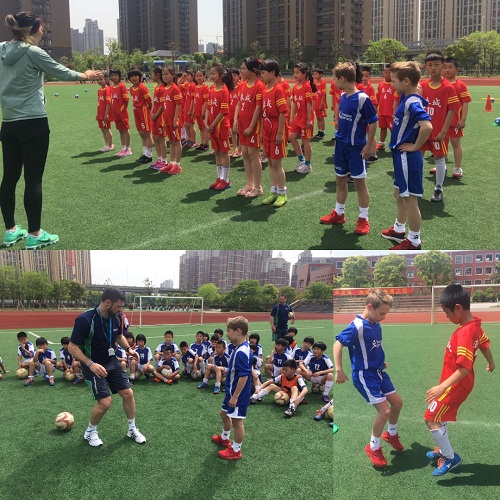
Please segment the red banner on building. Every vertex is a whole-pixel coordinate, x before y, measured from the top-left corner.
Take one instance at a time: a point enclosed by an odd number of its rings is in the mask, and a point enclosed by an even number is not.
[[[333,297],[348,296],[365,296],[369,293],[369,289],[363,288],[348,288],[344,289],[333,289]],[[392,287],[388,288],[376,288],[391,295],[409,295],[414,293],[414,289],[410,287]]]

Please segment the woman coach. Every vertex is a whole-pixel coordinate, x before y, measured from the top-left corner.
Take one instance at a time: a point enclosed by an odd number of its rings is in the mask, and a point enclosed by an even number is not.
[[[53,60],[46,52],[38,47],[44,32],[43,21],[33,13],[21,12],[16,15],[7,15],[5,19],[6,26],[11,29],[14,38],[10,41],[0,43],[0,105],[2,113],[2,125],[0,133],[3,156],[3,176],[0,188],[0,205],[6,229],[3,245],[9,247],[26,237],[26,249],[36,249],[57,243],[60,238],[41,229],[42,190],[42,180],[49,144],[49,129],[45,106],[43,79],[44,72],[63,81],[73,81],[96,80],[103,72],[88,70],[84,73],[72,71]],[[28,222],[28,232],[15,222],[15,191],[24,165],[25,182],[24,205]]]

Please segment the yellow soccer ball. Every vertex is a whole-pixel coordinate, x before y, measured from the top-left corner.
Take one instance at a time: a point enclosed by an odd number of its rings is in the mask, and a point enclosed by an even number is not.
[[[55,420],[55,424],[57,428],[57,429],[66,431],[67,430],[71,429],[71,428],[74,424],[74,416],[69,412],[62,412],[57,415]]]
[[[287,393],[283,391],[279,391],[275,393],[274,398],[274,402],[279,405],[285,405],[289,403],[289,399],[290,399]]]

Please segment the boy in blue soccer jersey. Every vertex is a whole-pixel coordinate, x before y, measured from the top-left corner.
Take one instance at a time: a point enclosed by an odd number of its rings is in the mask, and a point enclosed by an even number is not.
[[[394,171],[394,195],[397,205],[397,216],[394,225],[380,233],[383,237],[396,243],[390,250],[417,250],[421,249],[420,231],[421,227],[421,214],[419,209],[418,200],[423,196],[423,158],[420,149],[426,142],[432,131],[431,119],[425,109],[428,103],[418,92],[418,86],[421,74],[418,63],[411,61],[393,63],[390,68],[391,72],[391,79],[393,86],[400,96],[400,102],[395,114],[391,135],[390,148],[392,152]],[[407,220],[409,225],[409,232],[406,236],[406,224]]]
[[[18,348],[18,368],[29,368],[29,364],[32,360],[35,353],[35,348],[33,344],[28,341],[28,335],[22,331],[17,333],[17,338],[19,343]]]
[[[388,374],[383,371],[386,366],[384,351],[382,347],[382,332],[380,323],[389,311],[393,301],[392,297],[383,291],[374,290],[369,293],[366,299],[366,307],[361,315],[357,315],[350,325],[337,336],[333,351],[336,370],[336,383],[343,383],[348,380],[343,370],[342,357],[343,346],[348,348],[351,363],[353,384],[369,404],[375,407],[377,414],[373,422],[370,442],[365,448],[365,453],[376,467],[385,467],[387,463],[382,451],[380,444],[381,439],[387,442],[397,451],[401,451],[405,448],[400,442],[397,430],[397,424],[402,405],[402,401],[392,383]],[[382,434],[385,425],[388,420],[388,430]]]
[[[167,348],[172,351],[172,353],[179,363],[180,361],[180,351],[176,344],[173,341],[174,335],[171,330],[167,330],[164,334],[164,342],[160,343],[157,347],[155,351],[155,363],[157,364],[162,357],[163,351]]]
[[[170,385],[180,379],[180,368],[179,364],[177,360],[173,355],[171,349],[165,349],[162,354],[162,358],[158,361],[157,368],[153,373],[155,382],[163,382]],[[171,370],[170,374],[166,376],[162,375],[162,370],[166,368]]]
[[[52,349],[48,348],[48,341],[43,337],[36,338],[36,345],[37,349],[29,365],[29,375],[24,385],[27,386],[34,384],[34,375],[36,370],[43,374],[44,380],[48,380],[50,386],[54,386],[55,382],[53,373],[56,367],[57,358],[55,353]]]
[[[366,184],[367,171],[366,166],[366,160],[375,155],[376,149],[375,134],[378,120],[376,111],[368,95],[356,88],[356,82],[361,80],[361,72],[358,64],[351,62],[337,63],[333,71],[335,84],[338,89],[345,92],[340,96],[339,114],[335,136],[335,145],[334,160],[336,179],[336,204],[331,213],[320,218],[321,224],[344,224],[346,221],[344,213],[348,192],[348,178],[350,174],[357,192],[359,208],[359,216],[356,224],[355,233],[359,235],[367,235],[371,228],[368,220],[369,202],[369,194]],[[368,126],[368,139],[365,135]]]
[[[291,355],[284,353],[288,345],[288,342],[282,338],[277,340],[276,340],[273,352],[268,356],[266,358],[265,371],[267,378],[277,377],[281,373],[281,369],[285,360],[292,359]]]
[[[225,397],[220,414],[223,426],[222,434],[212,436],[212,441],[225,447],[225,449],[218,452],[219,457],[228,460],[238,460],[242,458],[241,447],[244,437],[244,427],[243,423],[250,402],[251,388],[251,353],[246,339],[248,332],[248,320],[241,316],[227,319],[227,336],[234,346],[229,362],[225,386]],[[231,427],[234,429],[234,440],[231,445],[230,436]]]
[[[312,347],[312,356],[307,358],[309,360],[307,364],[305,362],[300,362],[301,373],[306,380],[310,381],[314,384],[324,385],[324,388],[322,398],[324,402],[328,402],[330,399],[328,395],[333,385],[333,364],[329,357],[324,353],[327,347],[325,343],[321,342],[315,342]]]
[[[201,384],[199,384],[198,389],[203,389],[208,387],[208,382],[211,373],[215,373],[215,387],[213,393],[218,394],[220,393],[222,380],[227,374],[230,357],[225,351],[225,342],[222,340],[218,340],[216,344],[216,352],[211,363],[207,365],[203,380]]]
[[[70,341],[70,337],[62,337],[61,340],[60,359],[61,361],[56,364],[56,367],[61,370],[65,373],[74,373],[76,377],[73,384],[78,384],[83,381],[83,377],[81,371],[80,363],[72,358],[74,357],[69,353],[68,349]]]
[[[205,335],[203,331],[198,331],[196,334],[196,338],[195,342],[190,345],[190,350],[196,353],[196,355],[193,361],[193,371],[201,371],[201,373],[205,373],[205,365],[204,358],[206,351],[206,346],[204,343],[204,335]]]
[[[151,362],[153,358],[150,348],[146,346],[146,337],[142,334],[138,334],[136,337],[136,346],[134,350],[139,354],[139,359],[131,359],[130,368],[130,377],[131,383],[136,377],[138,378],[139,374],[144,374],[147,379],[149,379],[149,376],[155,371],[152,363]]]
[[[257,333],[253,333],[249,335],[249,340],[248,340],[250,345],[255,345],[254,357],[255,356],[256,356],[259,362],[258,361],[258,366],[259,370],[262,365],[262,361],[263,353],[262,346],[260,343],[260,335]]]
[[[194,362],[197,357],[197,353],[190,349],[186,341],[182,341],[179,345],[181,353],[181,360],[184,366],[182,370],[182,374],[185,379],[190,379],[193,368]]]

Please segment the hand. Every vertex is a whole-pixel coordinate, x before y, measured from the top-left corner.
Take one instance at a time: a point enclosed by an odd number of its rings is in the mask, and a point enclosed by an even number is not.
[[[488,363],[486,366],[486,371],[492,373],[495,368],[495,364],[493,361],[492,363]]]
[[[243,135],[245,135],[247,137],[251,135],[253,131],[253,128],[248,127],[248,128],[244,130]]]
[[[434,140],[437,141],[441,141],[445,139],[447,131],[443,130],[442,131],[441,130],[437,136],[436,136]]]
[[[438,386],[434,386],[429,389],[426,393],[426,396],[425,401],[430,402],[440,397],[445,391],[439,384]]]
[[[138,362],[140,359],[140,357],[138,352],[132,349],[129,352],[129,356],[135,358]]]
[[[107,372],[105,368],[101,365],[97,363],[92,363],[89,369],[93,373],[99,378],[101,378],[106,377],[108,373]]]
[[[314,123],[315,122],[311,121],[306,124],[306,128],[310,128],[308,129],[314,128]]]
[[[413,152],[417,151],[415,144],[409,143],[404,143],[399,146],[398,147],[397,149],[402,152]]]
[[[376,149],[371,147],[371,145],[367,143],[363,149],[362,148],[361,154],[362,158],[366,160],[375,155]]]
[[[179,128],[179,126],[178,122],[174,122],[172,125],[172,128],[175,130]]]
[[[388,363],[384,361],[384,368],[385,370],[388,366]]]
[[[214,127],[213,126],[209,126],[208,128],[208,132],[211,134],[213,133],[214,129]]]
[[[283,136],[282,132],[280,135],[279,132],[276,136],[275,141],[276,144],[278,145],[282,143],[283,141]]]
[[[272,333],[276,333],[276,327],[274,326],[271,327]]]
[[[335,382],[338,384],[346,382],[348,380],[349,380],[348,378],[343,371],[344,370],[337,370],[335,377]]]
[[[464,120],[460,120],[457,124],[457,128],[460,129],[466,128],[465,127],[465,122]]]
[[[85,74],[88,78],[88,80],[93,81],[95,81],[99,79],[103,74],[101,70],[87,70],[86,69]]]
[[[230,407],[234,408],[236,406],[238,399],[237,397],[233,396],[232,396],[228,403]]]
[[[237,122],[234,122],[233,128],[232,131],[234,133],[238,133],[238,126]]]

